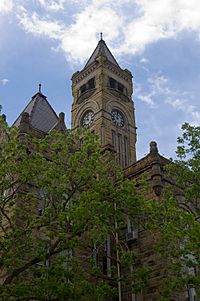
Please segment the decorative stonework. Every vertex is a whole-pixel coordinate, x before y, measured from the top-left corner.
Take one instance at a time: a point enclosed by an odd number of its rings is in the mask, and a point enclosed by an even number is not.
[[[87,69],[86,70],[84,73],[84,69],[81,73],[80,76],[76,79],[74,83],[76,84],[78,83],[86,77],[88,77],[88,75],[89,75],[95,70],[96,70],[97,67],[95,62],[94,65]]]
[[[113,71],[111,72],[115,74],[119,77],[122,78],[126,81],[128,82],[129,80],[129,78],[120,72],[118,68],[113,66],[112,67],[110,63],[106,63],[108,64],[105,64],[105,66],[108,70]]]
[[[125,102],[129,102],[130,100],[127,96],[120,92],[115,90],[116,89],[113,89],[109,87],[108,88],[110,93],[114,95],[116,97],[120,98],[121,100]]]

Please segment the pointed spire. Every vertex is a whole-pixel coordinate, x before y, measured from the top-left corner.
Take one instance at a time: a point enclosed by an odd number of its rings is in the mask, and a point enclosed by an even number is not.
[[[39,87],[39,88],[38,92],[41,93],[41,86],[42,86],[40,82]]]
[[[109,49],[105,42],[102,38],[103,37],[103,33],[101,31],[100,35],[100,39],[94,51],[91,56],[87,62],[85,66],[85,69],[89,65],[94,62],[99,55],[101,55],[105,56],[107,60],[118,66],[119,66],[117,62]]]

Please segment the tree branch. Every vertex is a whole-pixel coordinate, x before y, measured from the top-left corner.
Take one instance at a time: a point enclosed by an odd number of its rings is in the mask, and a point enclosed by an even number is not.
[[[39,257],[35,257],[30,261],[25,264],[21,267],[14,270],[13,271],[5,280],[3,284],[6,285],[10,284],[13,280],[15,278],[21,273],[23,272],[32,266],[36,264],[41,261],[41,258]],[[50,258],[51,256],[61,252],[62,250],[61,248],[56,250],[55,250],[59,244],[60,242],[59,238],[58,240],[56,240],[54,244],[50,247],[49,251],[46,255],[46,260]]]

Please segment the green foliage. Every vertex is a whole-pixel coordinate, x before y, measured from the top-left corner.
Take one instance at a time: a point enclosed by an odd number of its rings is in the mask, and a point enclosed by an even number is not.
[[[1,300],[92,300],[100,301],[111,296],[117,295],[117,285],[119,278],[117,272],[115,254],[112,259],[113,270],[112,268],[110,281],[103,275],[101,266],[97,265],[94,259],[94,247],[101,253],[108,235],[112,241],[114,254],[118,251],[120,256],[120,268],[128,267],[135,261],[135,257],[115,238],[120,234],[121,228],[126,222],[128,212],[134,225],[138,219],[138,214],[141,210],[142,198],[136,191],[134,184],[129,180],[124,181],[120,170],[115,165],[109,154],[101,154],[97,138],[88,132],[81,132],[61,134],[53,131],[43,139],[37,139],[27,135],[21,134],[14,128],[7,127],[5,122],[1,121],[1,128],[4,135],[0,147],[0,269],[1,282],[0,289]],[[147,274],[141,267],[139,284],[140,288]],[[123,279],[124,283],[129,279]]]
[[[171,294],[185,291],[190,287],[195,288],[197,294],[200,296],[200,214],[200,127],[191,126],[186,122],[182,127],[183,132],[182,136],[178,138],[177,159],[166,167],[168,181],[172,183],[165,190],[165,196],[163,201],[151,200],[146,203],[144,212],[147,214],[147,224],[150,230],[159,232],[157,250],[162,257],[165,264],[162,272],[164,276],[160,290],[160,300],[166,301],[170,300]]]
[[[137,293],[147,288],[149,277],[152,272],[151,267],[142,265],[138,254],[130,250],[121,237],[121,233],[126,226],[128,215],[133,225],[138,225],[157,241],[155,248],[157,254],[156,261],[162,259],[160,270],[162,282],[158,289],[160,292],[159,301],[168,301],[173,293],[180,292],[189,287],[194,287],[199,295],[200,281],[200,205],[199,201],[200,189],[200,127],[194,127],[187,124],[183,125],[183,135],[178,140],[177,159],[166,168],[168,180],[173,184],[166,188],[164,200],[146,199],[137,192],[133,181],[124,180],[121,170],[115,166],[110,153],[101,153],[97,137],[87,132],[68,132],[64,135],[53,131],[43,139],[37,139],[30,136],[20,134],[17,129],[7,127],[4,117],[0,116],[0,264],[0,296],[2,301],[31,300],[70,300],[96,300],[101,301],[112,297],[117,298],[119,282],[122,288]],[[105,241],[109,237],[111,241],[111,278],[103,274],[102,264],[97,263],[95,256],[96,251],[100,262],[105,248]],[[149,186],[143,179],[142,183],[143,191],[149,190]],[[124,273],[125,269],[129,272],[132,265],[132,273]]]

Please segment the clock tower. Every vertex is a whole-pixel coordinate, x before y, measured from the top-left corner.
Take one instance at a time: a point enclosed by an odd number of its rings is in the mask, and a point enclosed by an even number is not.
[[[121,68],[108,48],[104,40],[101,39],[85,66],[80,72],[78,70],[72,77],[72,92],[73,96],[72,113],[72,130],[75,130],[79,127],[89,128],[93,132],[99,136],[100,144],[103,149],[111,148],[115,151],[117,163],[124,168],[130,165],[136,161],[136,152],[135,148],[136,140],[136,132],[134,106],[132,99],[132,75],[130,71],[121,69]]]

